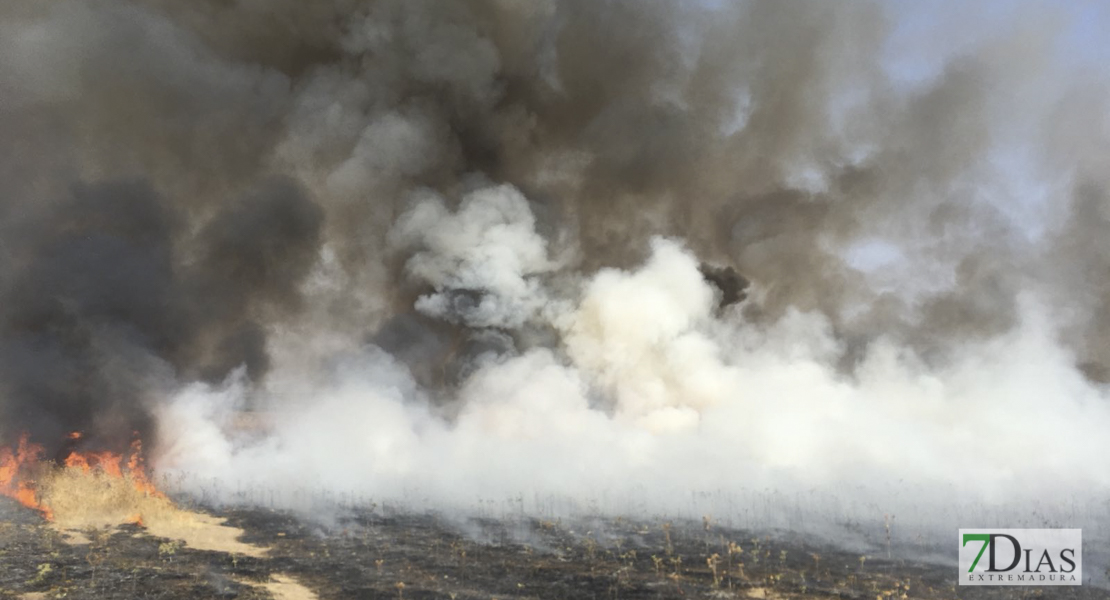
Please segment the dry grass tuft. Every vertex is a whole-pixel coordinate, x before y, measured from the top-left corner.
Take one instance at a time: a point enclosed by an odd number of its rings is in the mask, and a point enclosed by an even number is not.
[[[114,527],[126,523],[139,523],[152,535],[178,540],[195,549],[219,551],[259,557],[265,555],[265,549],[238,541],[242,530],[224,525],[224,520],[204,514],[180,509],[167,498],[141,491],[129,476],[113,477],[97,469],[86,471],[79,468],[66,467],[55,470],[38,482],[43,503],[53,510],[53,526],[79,543],[87,539],[82,534],[87,531]]]

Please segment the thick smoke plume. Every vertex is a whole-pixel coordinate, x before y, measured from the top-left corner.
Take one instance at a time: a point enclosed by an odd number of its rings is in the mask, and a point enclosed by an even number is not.
[[[1071,37],[1073,14],[1028,2],[1003,15],[865,2],[511,1],[356,0],[247,2],[143,0],[13,0],[0,11],[0,329],[0,437],[24,432],[57,449],[69,431],[86,431],[88,445],[125,445],[134,431],[156,442],[158,468],[200,481],[246,482],[267,489],[319,488],[382,497],[424,495],[430,504],[467,507],[477,497],[610,498],[607,510],[673,510],[697,492],[742,499],[744,489],[788,490],[874,506],[933,506],[957,491],[972,504],[1095,497],[1108,491],[1110,267],[1109,80],[1095,72]]]

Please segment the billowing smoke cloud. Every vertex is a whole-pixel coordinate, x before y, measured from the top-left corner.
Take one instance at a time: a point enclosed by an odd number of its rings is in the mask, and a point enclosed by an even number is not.
[[[402,215],[392,233],[394,244],[401,247],[416,245],[418,249],[406,261],[406,273],[415,280],[432,285],[434,291],[417,299],[414,306],[417,311],[428,316],[477,328],[492,327],[518,329],[532,318],[543,306],[546,299],[541,296],[536,276],[555,267],[548,258],[545,240],[536,233],[534,218],[524,197],[510,186],[477,190],[464,197],[457,214],[450,214],[442,201],[436,198],[422,199],[408,212]]]
[[[480,495],[618,496],[611,508],[676,508],[695,490],[737,497],[743,489],[826,490],[839,497],[942,499],[956,486],[981,502],[1106,492],[1107,374],[1110,370],[1107,268],[1107,80],[1094,76],[1069,36],[1070,13],[1029,3],[981,28],[962,15],[871,3],[785,2],[332,0],[327,2],[17,1],[0,7],[0,126],[7,133],[0,164],[0,436],[28,430],[48,445],[79,429],[101,445],[157,431],[161,469],[278,489],[305,486],[386,496],[416,489],[443,504],[465,505]],[[266,425],[246,432],[244,413]]]

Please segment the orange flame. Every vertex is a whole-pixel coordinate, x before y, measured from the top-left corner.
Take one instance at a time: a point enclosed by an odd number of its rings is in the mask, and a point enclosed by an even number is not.
[[[142,453],[142,446],[140,438],[136,437],[132,443],[130,449],[130,456],[127,465],[127,469],[134,485],[139,491],[155,497],[165,497],[153,484],[147,476],[147,472]]]
[[[162,493],[158,491],[148,477],[143,457],[141,440],[136,437],[132,443],[125,460],[125,455],[108,452],[71,452],[64,461],[65,466],[71,468],[77,468],[87,473],[96,468],[112,478],[128,478],[138,491],[157,497],[165,497]],[[71,439],[80,439],[82,435],[78,432],[69,435]]]
[[[42,504],[37,493],[32,473],[41,471],[40,464],[43,452],[42,446],[30,442],[28,434],[23,434],[16,448],[0,447],[0,495],[12,497],[24,505],[38,510],[49,520],[53,520],[53,514],[49,506]],[[96,470],[111,478],[126,479],[140,492],[160,498],[165,497],[153,484],[148,477],[142,453],[141,441],[136,437],[126,454],[119,454],[108,451],[72,451],[62,462],[66,468],[79,470],[87,474]],[[80,440],[84,435],[80,432],[71,432],[67,437],[71,440]],[[141,515],[132,521],[142,525]]]
[[[111,477],[120,478],[124,476],[121,468],[122,456],[109,452],[88,452],[82,453],[72,452],[64,461],[65,467],[76,468],[80,468],[83,472],[87,473],[91,472],[94,468],[98,468]]]
[[[43,447],[29,442],[29,434],[23,434],[20,438],[15,450],[5,447],[0,447],[0,494],[13,498],[22,504],[40,511],[48,519],[52,519],[53,515],[50,509],[40,503],[35,490],[31,472],[38,463],[43,452]]]

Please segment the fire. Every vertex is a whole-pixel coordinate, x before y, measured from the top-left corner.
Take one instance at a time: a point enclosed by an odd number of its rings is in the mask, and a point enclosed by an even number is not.
[[[79,453],[73,452],[64,461],[65,466],[71,468],[77,468],[86,473],[91,472],[92,469],[99,468],[112,477],[123,477],[123,472],[121,468],[122,456],[108,452],[93,452]]]
[[[42,462],[43,447],[30,442],[29,435],[23,434],[15,449],[0,446],[0,494],[15,499],[24,505],[40,511],[49,520],[53,520],[53,512],[50,507],[42,503],[36,487],[36,476],[48,472],[49,467]],[[127,480],[139,493],[164,499],[165,495],[158,491],[148,477],[143,457],[141,440],[136,438],[125,453],[116,453],[109,451],[71,451],[62,462],[64,468],[87,474],[98,472],[110,478]],[[82,432],[72,432],[66,437],[73,441],[82,440]],[[137,515],[131,521],[142,524],[141,516]]]
[[[48,520],[53,518],[52,510],[40,503],[34,485],[34,471],[40,461],[43,451],[42,447],[29,441],[29,434],[24,434],[20,438],[14,451],[7,447],[0,447],[0,495],[8,496],[15,499],[25,506],[41,511]]]

